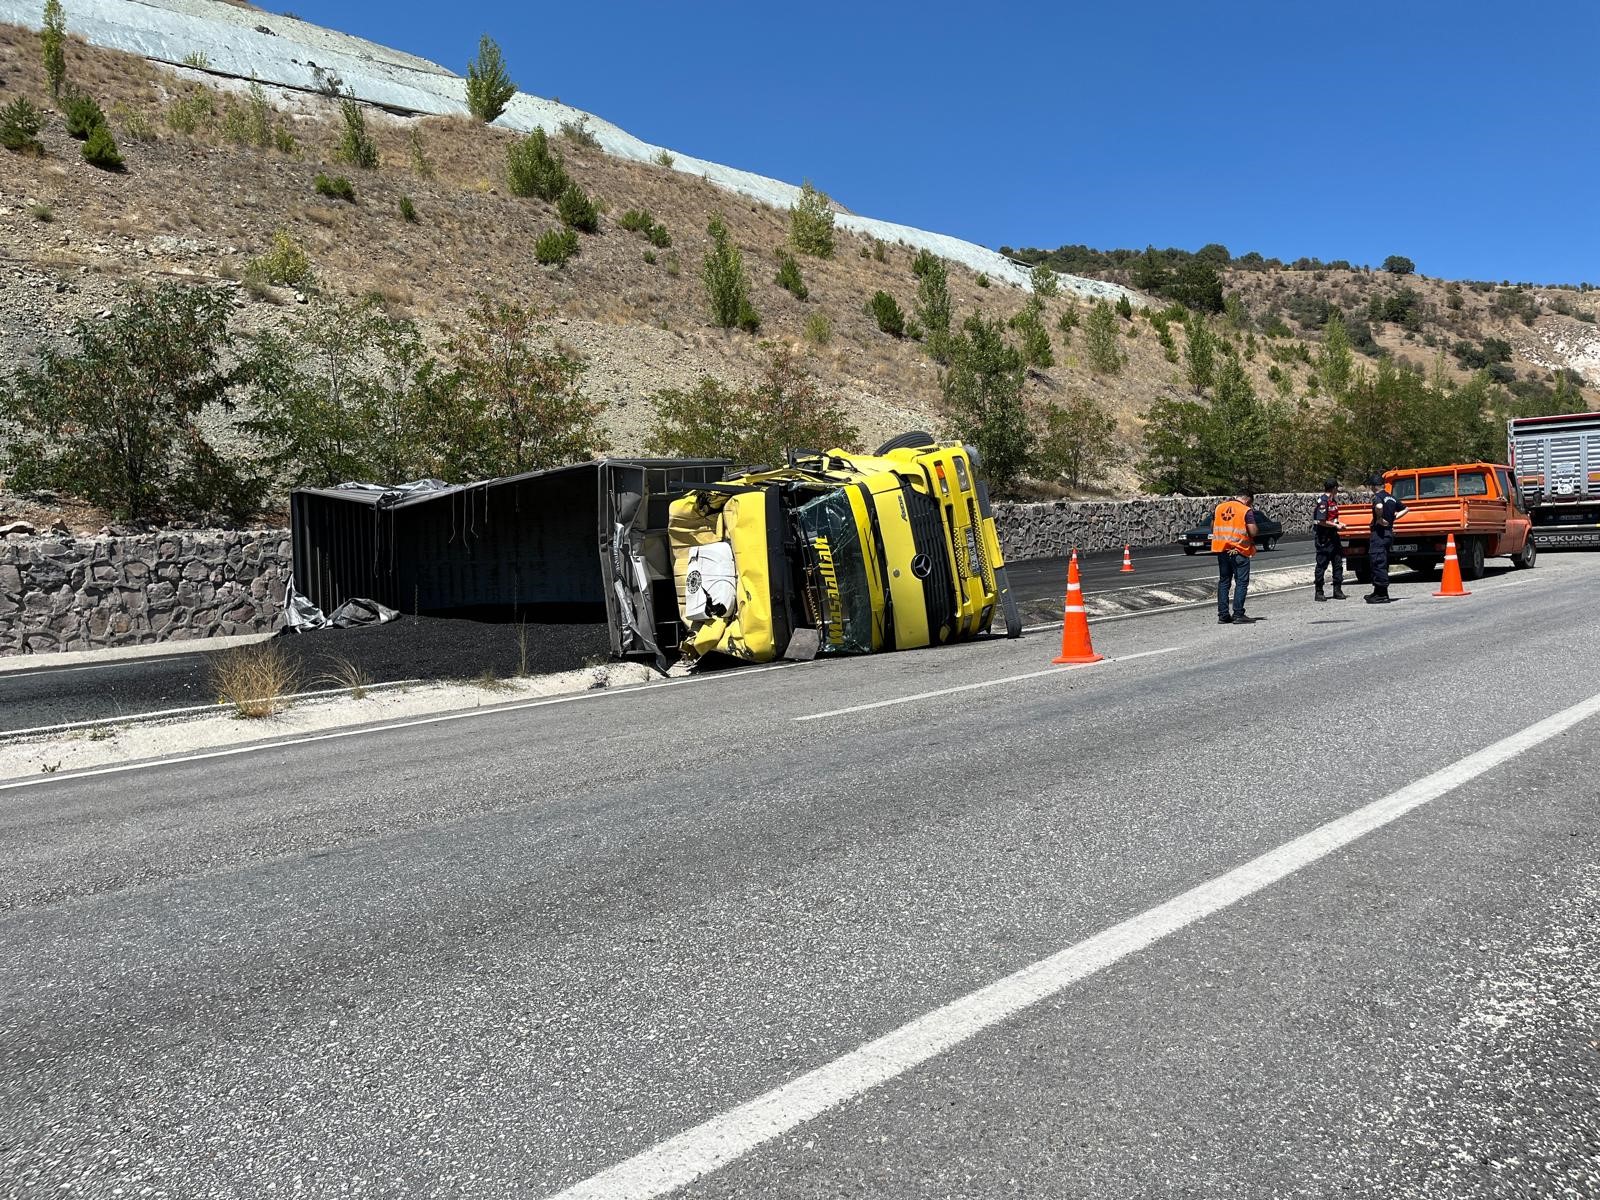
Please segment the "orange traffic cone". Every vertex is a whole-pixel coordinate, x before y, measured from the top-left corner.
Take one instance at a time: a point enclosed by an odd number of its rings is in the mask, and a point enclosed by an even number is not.
[[[1123,562],[1120,573],[1131,573],[1135,571],[1131,561],[1131,554],[1129,545],[1125,544]]]
[[[1055,664],[1085,664],[1100,661],[1105,657],[1095,653],[1091,643],[1086,614],[1082,599],[1078,567],[1075,557],[1069,564],[1061,653],[1051,661]]]
[[[1441,588],[1432,594],[1436,597],[1454,597],[1471,595],[1464,589],[1453,534],[1448,536]]]

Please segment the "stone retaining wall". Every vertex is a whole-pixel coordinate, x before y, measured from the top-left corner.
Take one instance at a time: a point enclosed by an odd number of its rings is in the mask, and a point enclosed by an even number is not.
[[[0,655],[135,645],[271,630],[277,626],[290,567],[290,541],[286,530],[177,532],[98,538],[36,537],[0,539]]]
[[[286,529],[233,532],[175,532],[103,538],[15,537],[0,540],[0,655],[134,645],[273,630],[278,625],[291,563],[291,543]],[[1171,498],[1129,501],[1070,501],[996,505],[1000,538],[1008,560],[1063,555],[1073,547],[1088,551],[1171,544],[1184,529],[1207,523],[1219,498]],[[1309,531],[1314,493],[1261,496],[1257,505],[1293,535]]]
[[[1001,545],[1008,560],[1067,555],[1073,547],[1088,552],[1174,543],[1183,530],[1210,523],[1216,505],[1226,497],[1164,497],[1129,501],[1061,501],[1027,504],[997,503],[996,518]],[[1319,493],[1302,494],[1265,494],[1257,497],[1256,508],[1282,523],[1286,536],[1310,535],[1313,505]]]

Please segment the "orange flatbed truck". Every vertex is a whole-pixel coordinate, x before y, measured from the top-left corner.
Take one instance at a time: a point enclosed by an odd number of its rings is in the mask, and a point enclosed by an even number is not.
[[[1486,558],[1508,556],[1518,568],[1533,567],[1537,551],[1531,536],[1531,520],[1511,469],[1507,465],[1479,462],[1387,471],[1383,477],[1386,485],[1407,510],[1395,522],[1389,560],[1426,572],[1441,569],[1449,536],[1453,535],[1463,579],[1481,578]],[[1350,502],[1341,505],[1340,517],[1346,528],[1340,533],[1350,569],[1361,583],[1370,583],[1369,543],[1372,511],[1370,503]]]

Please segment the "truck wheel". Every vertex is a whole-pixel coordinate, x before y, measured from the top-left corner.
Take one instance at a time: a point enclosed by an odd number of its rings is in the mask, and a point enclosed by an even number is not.
[[[893,450],[904,448],[919,448],[936,445],[936,441],[932,435],[925,431],[909,431],[888,440],[879,446],[874,452],[874,456],[882,456]]]
[[[1530,534],[1522,551],[1512,557],[1513,565],[1520,569],[1529,569],[1534,566],[1537,556],[1537,548]]]
[[[1483,539],[1476,537],[1463,538],[1457,548],[1460,569],[1463,580],[1477,580],[1484,576],[1485,548]]]

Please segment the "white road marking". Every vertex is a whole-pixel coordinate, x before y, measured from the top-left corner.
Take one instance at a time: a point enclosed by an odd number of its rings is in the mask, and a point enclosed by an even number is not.
[[[765,1143],[901,1075],[1065,989],[1176,932],[1245,899],[1600,713],[1600,694],[1572,706],[1147,911],[960,998],[842,1056],[553,1195],[549,1200],[643,1200],[668,1194],[732,1162]]]
[[[15,729],[0,729],[0,741],[40,735],[78,731],[113,725],[132,725],[176,717],[206,713],[221,715],[228,711],[230,705],[222,700],[208,704],[125,714],[117,716],[44,726]],[[348,686],[287,694],[280,698],[283,702],[343,695],[353,691]],[[381,691],[417,685],[424,681],[417,679],[410,679],[363,685],[366,691]],[[92,669],[88,668],[67,668],[67,670]]]
[[[903,704],[925,699],[977,690],[1056,674],[1070,670],[1116,662],[1122,662],[1177,651],[1186,647],[1178,646],[1143,652],[1113,658],[1108,656],[1095,663],[1056,665],[1043,670],[934,690],[792,718],[798,722],[811,721]]]
[[[377,734],[397,730],[497,715],[558,704],[605,699],[645,690],[727,679],[744,678],[754,674],[806,665],[801,662],[788,661],[707,676],[693,676],[600,691],[588,691],[493,707],[483,707],[396,722],[329,731],[281,740],[267,740],[215,750],[132,763],[116,764],[64,774],[48,774],[0,783],[0,791],[68,782],[100,776],[139,771],[191,762],[256,753],[324,741]]]

